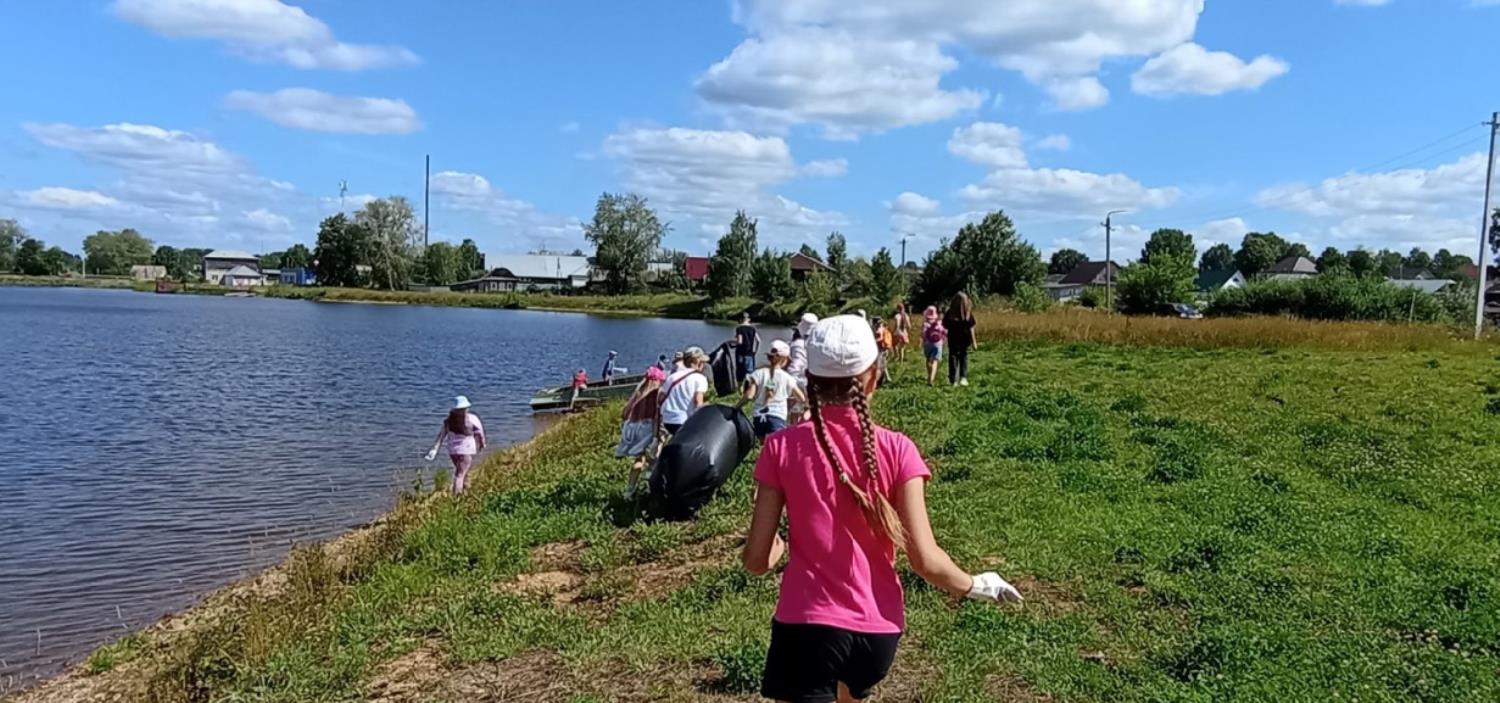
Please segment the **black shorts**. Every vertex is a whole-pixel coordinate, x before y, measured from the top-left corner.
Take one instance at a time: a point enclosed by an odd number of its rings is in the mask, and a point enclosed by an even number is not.
[[[662,426],[669,436],[673,436],[680,430],[684,423],[662,423]]]
[[[795,703],[832,703],[836,701],[838,683],[843,682],[856,700],[869,697],[874,687],[886,677],[894,660],[901,635],[860,633],[829,626],[806,624],[784,624],[773,620],[771,640],[761,686],[761,695],[767,698]]]

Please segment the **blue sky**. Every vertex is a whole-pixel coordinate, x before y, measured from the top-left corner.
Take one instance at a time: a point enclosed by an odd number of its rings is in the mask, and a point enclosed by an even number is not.
[[[1201,247],[1272,229],[1313,246],[1476,249],[1488,113],[1500,107],[1500,75],[1480,59],[1500,21],[1496,0],[1008,0],[803,0],[433,3],[338,0],[75,0],[4,3],[0,23],[16,29],[0,47],[9,96],[0,106],[0,215],[19,219],[36,236],[71,249],[96,228],[136,227],[160,244],[271,250],[314,239],[318,219],[339,210],[339,181],[349,181],[348,209],[373,196],[405,195],[421,207],[423,155],[433,155],[432,238],[474,238],[491,253],[585,247],[579,228],[602,191],[640,191],[673,225],[668,245],[705,254],[738,207],[759,218],[762,244],[789,249],[840,229],[866,255],[910,232],[912,259],[987,210],[1005,209],[1039,250],[1070,246],[1103,257],[1102,214],[1122,208],[1116,258],[1132,258],[1150,229],[1169,225],[1193,232]]]

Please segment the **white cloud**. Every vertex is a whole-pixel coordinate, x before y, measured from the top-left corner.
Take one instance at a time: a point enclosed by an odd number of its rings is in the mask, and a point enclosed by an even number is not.
[[[971,161],[994,168],[1023,168],[1027,166],[1027,159],[1022,146],[1023,136],[1020,129],[999,123],[987,122],[977,122],[968,126],[955,129],[946,146],[951,153]]]
[[[1147,61],[1131,78],[1132,88],[1136,93],[1156,97],[1163,97],[1182,94],[1217,95],[1238,90],[1254,90],[1270,80],[1288,72],[1289,66],[1285,61],[1264,54],[1247,63],[1230,53],[1219,51],[1210,52],[1198,44],[1189,42],[1173,48]]]
[[[282,233],[291,232],[293,228],[292,224],[288,218],[263,208],[242,212],[245,222],[254,228],[266,232]]]
[[[1099,174],[1070,169],[1030,168],[1023,146],[1025,137],[1020,129],[999,123],[981,122],[955,129],[947,145],[951,153],[992,169],[981,183],[967,185],[959,191],[960,197],[975,208],[1053,213],[1081,217],[1094,217],[1098,211],[1114,208],[1147,209],[1166,207],[1174,202],[1180,194],[1177,188],[1154,188],[1145,186],[1123,174]]]
[[[863,133],[945,119],[964,111],[978,109],[986,95],[972,90],[947,91],[938,84],[942,76],[958,67],[958,61],[942,53],[934,42],[898,40],[874,40],[843,31],[801,28],[745,41],[726,58],[710,67],[696,82],[697,94],[739,120],[776,126],[804,123],[821,124],[829,137],[849,138]]]
[[[1041,85],[1052,100],[1052,106],[1056,109],[1066,111],[1079,111],[1100,107],[1108,103],[1110,93],[1095,76],[1066,76],[1046,79]]]
[[[1244,219],[1236,217],[1207,222],[1194,231],[1196,242],[1200,251],[1204,250],[1217,243],[1225,243],[1237,248],[1239,242],[1243,240],[1243,235],[1252,231]]]
[[[93,190],[80,190],[63,187],[43,187],[32,190],[17,192],[20,204],[37,208],[57,210],[93,210],[120,207],[120,202],[116,199]]]
[[[303,69],[357,70],[418,63],[416,55],[405,47],[346,43],[337,40],[329,27],[300,8],[275,0],[116,0],[112,9],[120,18],[169,37],[220,40],[234,52],[256,61],[280,63]]]
[[[37,140],[47,146],[74,152],[86,159],[132,171],[155,173],[168,172],[202,174],[223,174],[237,172],[245,167],[240,158],[213,143],[184,132],[148,125],[122,123],[93,127],[82,127],[59,123],[35,124],[27,123],[22,127]]]
[[[1334,4],[1339,5],[1366,6],[1382,6],[1390,3],[1391,0],[1334,0]]]
[[[370,134],[406,134],[420,130],[423,126],[414,109],[400,99],[334,95],[306,88],[288,88],[269,93],[238,90],[229,93],[224,102],[225,108],[253,112],[283,127],[335,133]]]
[[[1066,134],[1052,134],[1037,140],[1034,144],[1034,148],[1041,150],[1063,151],[1063,152],[1071,150],[1071,140]]]
[[[1274,208],[1335,221],[1327,230],[1329,237],[1352,244],[1363,244],[1369,248],[1422,246],[1429,249],[1463,247],[1466,241],[1478,239],[1478,224],[1467,221],[1468,211],[1483,194],[1486,155],[1481,151],[1429,169],[1408,169],[1371,173],[1350,172],[1341,176],[1328,178],[1314,185],[1290,184],[1264,189],[1256,197],[1256,204],[1264,208]]]
[[[838,177],[848,174],[848,162],[845,158],[828,159],[808,162],[802,165],[800,170],[803,175],[811,177]]]
[[[936,214],[940,208],[940,204],[937,200],[912,192],[901,192],[888,206],[891,211],[896,214],[919,216],[928,216]]]
[[[559,126],[559,131],[566,134],[569,134],[578,132],[581,126],[579,122],[575,121],[568,121]]]
[[[480,174],[456,171],[443,171],[432,175],[430,187],[439,208],[479,214],[487,225],[498,228],[507,241],[505,248],[516,250],[536,248],[537,243],[547,240],[555,246],[559,239],[576,239],[581,236],[581,225],[575,217],[544,212],[528,202],[506,196],[502,190],[493,186],[489,180]]]
[[[680,231],[696,231],[710,237],[722,233],[738,209],[760,220],[761,242],[784,246],[816,236],[819,240],[830,228],[840,226],[848,220],[840,213],[815,210],[772,192],[772,188],[795,178],[800,170],[783,138],[757,136],[741,131],[695,130],[675,127],[663,129],[637,128],[614,133],[603,142],[602,154],[620,163],[626,187],[647,197],[665,218],[675,223]]]
[[[752,33],[729,57],[714,66],[699,83],[699,93],[714,104],[770,114],[785,122],[818,123],[835,133],[855,133],[946,119],[976,105],[977,91],[941,89],[938,82],[958,66],[952,56],[977,55],[1004,69],[1017,71],[1048,92],[1055,107],[1070,111],[1105,105],[1109,94],[1097,77],[1104,61],[1154,55],[1193,39],[1204,0],[927,0],[918,3],[907,0],[740,0],[733,4],[735,19]]]

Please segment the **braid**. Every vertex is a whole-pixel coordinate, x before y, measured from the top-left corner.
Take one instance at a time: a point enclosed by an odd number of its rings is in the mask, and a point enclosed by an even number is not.
[[[905,548],[905,533],[898,516],[885,495],[878,488],[878,464],[876,459],[873,430],[869,419],[868,404],[863,392],[854,383],[844,389],[859,418],[863,445],[863,461],[866,474],[863,487],[856,482],[845,469],[833,446],[822,415],[823,392],[836,390],[832,386],[813,376],[809,376],[808,403],[817,441],[837,475],[839,482],[851,490],[870,525],[893,542],[897,548]],[[872,502],[871,493],[876,497]]]
[[[904,549],[906,540],[905,530],[896,511],[885,492],[881,490],[879,479],[879,467],[875,441],[875,435],[871,420],[867,396],[860,385],[856,384],[851,388],[851,402],[855,409],[859,421],[862,438],[863,459],[865,463],[867,491],[874,494],[875,500],[873,506],[865,506],[867,517],[871,519],[871,523],[884,533],[898,549]]]

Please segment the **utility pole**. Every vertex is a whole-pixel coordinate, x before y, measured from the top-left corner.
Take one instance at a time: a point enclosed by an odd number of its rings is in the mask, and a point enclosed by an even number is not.
[[[1106,284],[1106,309],[1113,313],[1112,294],[1113,284],[1111,250],[1112,218],[1114,214],[1125,214],[1126,210],[1114,210],[1107,213],[1103,226],[1106,232],[1106,253],[1104,265],[1104,269]]]
[[[901,232],[901,262],[900,266],[904,268],[907,263],[907,244],[909,240],[915,236],[914,233],[908,232]]]
[[[423,245],[425,250],[428,244],[429,234],[430,164],[430,153],[425,160],[424,185],[424,240]]]
[[[340,208],[341,214],[344,210],[345,204],[345,198],[348,188],[347,180],[341,179],[339,188]]]
[[[1478,285],[1475,326],[1475,340],[1481,339],[1483,330],[1486,298],[1485,291],[1487,280],[1487,254],[1490,247],[1488,234],[1491,222],[1491,195],[1495,158],[1496,135],[1500,130],[1500,112],[1495,112],[1487,125],[1491,130],[1486,175],[1484,201],[1481,225],[1478,259]]]

